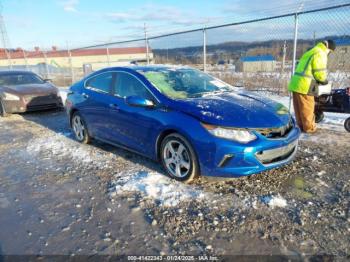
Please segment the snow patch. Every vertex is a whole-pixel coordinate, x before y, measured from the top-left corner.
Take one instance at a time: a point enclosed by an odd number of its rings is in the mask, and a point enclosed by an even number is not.
[[[326,174],[326,171],[323,170],[317,173],[318,176],[322,176]]]
[[[153,200],[157,205],[171,207],[176,206],[185,201],[189,201],[193,199],[201,199],[205,198],[204,193],[200,190],[193,186],[187,185],[169,178],[161,174],[155,172],[137,171],[132,173],[122,172],[115,175],[115,179],[113,180],[109,189],[109,194],[112,198],[118,195],[124,195],[130,192],[139,192],[143,198]]]
[[[268,196],[263,196],[261,197],[261,201],[266,204],[271,208],[279,207],[283,208],[287,206],[287,201],[282,197],[280,195],[274,196],[266,195]]]
[[[205,111],[201,110],[200,113],[204,116],[216,118],[216,119],[221,120],[223,119],[223,117],[219,115],[217,115],[214,113],[209,111]]]
[[[26,151],[30,154],[37,154],[44,153],[52,155],[56,157],[65,157],[69,158],[73,161],[78,162],[85,164],[92,164],[97,166],[101,168],[104,167],[108,164],[108,157],[101,154],[93,151],[93,147],[86,146],[79,143],[75,141],[70,139],[73,134],[67,132],[63,133],[52,134],[44,137],[35,138],[29,141]]]

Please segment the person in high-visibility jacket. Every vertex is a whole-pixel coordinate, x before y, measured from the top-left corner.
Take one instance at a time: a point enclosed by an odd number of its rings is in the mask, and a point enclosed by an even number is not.
[[[316,128],[314,112],[315,102],[313,96],[308,95],[311,84],[313,80],[322,85],[328,84],[327,75],[327,68],[328,54],[332,51],[334,51],[336,46],[334,40],[327,40],[317,44],[317,45],[305,53],[303,55],[300,60],[288,86],[288,90],[293,93],[293,103],[297,124],[303,132],[310,133],[316,132]]]

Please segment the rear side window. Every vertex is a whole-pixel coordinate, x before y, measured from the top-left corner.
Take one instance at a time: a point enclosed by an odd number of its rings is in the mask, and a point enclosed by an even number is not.
[[[113,74],[109,72],[108,73],[104,73],[91,78],[87,81],[85,87],[95,91],[105,93],[109,93],[110,89],[112,85],[113,78]]]
[[[116,75],[116,81],[115,85],[114,94],[115,95],[122,97],[136,96],[151,100],[153,99],[153,97],[144,85],[135,77],[127,73],[118,72]]]

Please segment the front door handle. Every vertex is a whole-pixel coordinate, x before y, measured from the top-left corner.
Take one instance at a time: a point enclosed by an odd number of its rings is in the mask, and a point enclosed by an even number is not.
[[[109,107],[116,110],[119,110],[119,106],[116,104],[112,104],[114,103],[110,104],[109,103]]]
[[[90,96],[88,94],[84,93],[82,93],[82,95],[84,98],[88,98]]]

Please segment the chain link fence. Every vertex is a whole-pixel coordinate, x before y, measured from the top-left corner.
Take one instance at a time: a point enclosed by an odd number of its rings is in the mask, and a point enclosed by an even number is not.
[[[81,48],[58,50],[54,47],[50,50],[42,50],[38,48],[32,52],[21,50],[12,50],[1,55],[0,68],[26,69],[37,72],[45,78],[51,78],[56,85],[67,86],[93,71],[110,66],[121,66],[133,64],[159,64],[188,65],[205,71],[223,80],[236,86],[242,86],[251,90],[259,90],[283,94],[287,94],[287,85],[294,68],[302,54],[320,41],[331,38],[337,42],[337,50],[329,56],[329,78],[333,83],[334,87],[341,87],[350,86],[350,3],[326,8],[246,21],[230,24],[200,28],[199,29],[156,36],[141,35],[139,39],[97,45]]]

